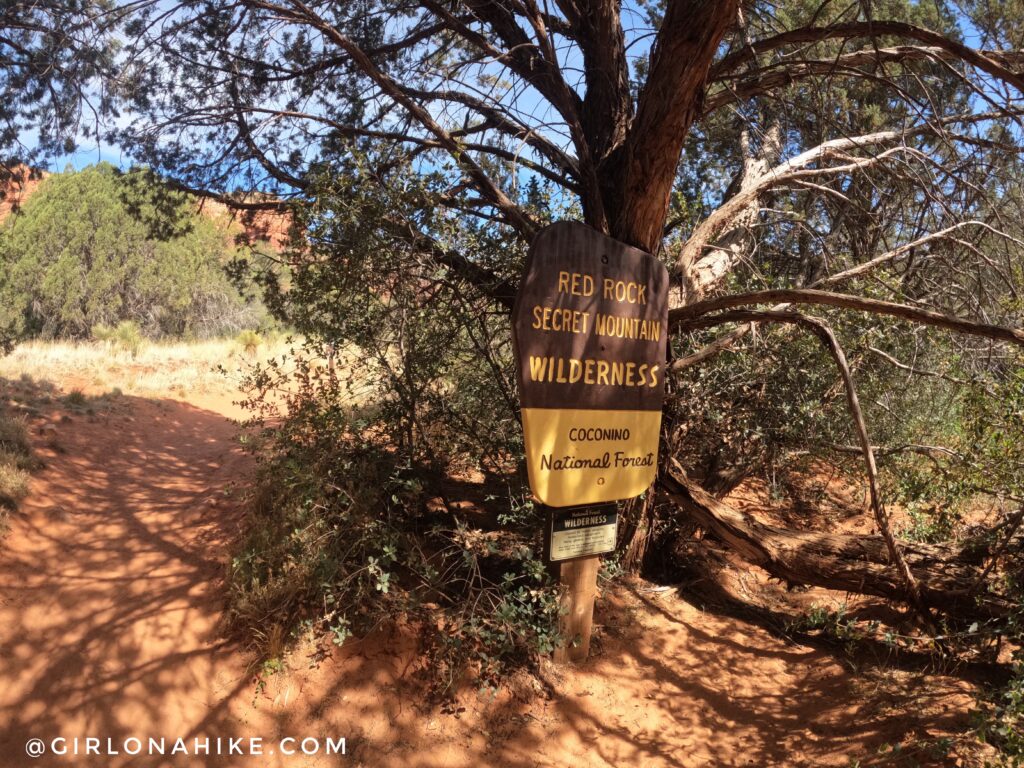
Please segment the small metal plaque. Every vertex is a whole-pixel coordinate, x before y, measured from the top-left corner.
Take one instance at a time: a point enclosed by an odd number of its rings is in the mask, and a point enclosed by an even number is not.
[[[549,561],[556,562],[591,555],[596,555],[614,551],[617,537],[617,509],[611,505],[581,509],[551,509],[551,521],[549,543]]]

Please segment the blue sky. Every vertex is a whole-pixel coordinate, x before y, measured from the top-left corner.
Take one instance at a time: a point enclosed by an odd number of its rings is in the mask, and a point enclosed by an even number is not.
[[[47,160],[44,164],[49,171],[58,172],[65,170],[69,165],[76,170],[104,161],[126,170],[131,164],[130,159],[117,148],[108,146],[97,146],[94,142],[91,146],[82,146],[75,152],[71,154],[58,156]]]
[[[79,148],[75,152],[45,158],[40,164],[50,171],[59,172],[70,166],[77,170],[104,160],[125,170],[132,165],[131,159],[117,146],[90,138],[79,137]],[[536,110],[541,113],[541,124],[553,115],[543,112],[547,106],[539,96],[528,88],[518,96],[517,107],[528,112]],[[627,31],[627,41],[632,37],[630,28],[643,25],[642,11],[634,2],[626,1],[623,5],[623,24]],[[571,84],[582,90],[582,86],[572,83],[572,73],[580,73],[581,62],[575,50],[563,51],[564,57],[561,63]],[[629,54],[630,60],[647,54],[651,38],[643,35],[633,39]],[[967,18],[961,15],[960,20],[965,42],[970,45],[979,45],[980,35]],[[571,150],[565,136],[548,135],[549,139]],[[493,74],[499,77],[502,73],[502,66],[491,64],[483,66],[485,70],[493,70]],[[449,108],[449,116],[457,122],[462,118],[457,109]],[[34,144],[33,137],[27,136],[23,139],[28,147]],[[118,123],[132,118],[127,114]]]

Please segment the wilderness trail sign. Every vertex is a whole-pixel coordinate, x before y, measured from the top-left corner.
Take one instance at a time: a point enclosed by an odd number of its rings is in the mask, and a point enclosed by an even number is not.
[[[556,508],[621,500],[641,494],[651,483],[656,474],[666,356],[669,277],[665,266],[651,255],[607,237],[581,223],[559,222],[542,229],[531,245],[526,272],[513,308],[513,325],[529,481],[533,493],[543,503]]]

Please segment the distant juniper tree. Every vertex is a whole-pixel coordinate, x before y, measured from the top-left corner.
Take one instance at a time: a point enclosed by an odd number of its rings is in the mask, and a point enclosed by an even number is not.
[[[0,302],[8,313],[15,337],[90,339],[96,327],[131,319],[149,336],[209,336],[250,327],[259,320],[260,308],[245,301],[225,275],[224,266],[233,254],[233,235],[196,212],[196,199],[168,191],[144,170],[124,173],[105,163],[77,172],[70,171],[48,177],[23,207],[0,227]]]
[[[113,108],[108,87],[116,51],[115,30],[123,15],[109,0],[11,0],[0,4],[0,189],[8,190],[8,183],[22,184],[26,176],[35,174],[45,158],[72,152],[82,138],[98,136],[102,128],[101,117]],[[9,347],[15,337],[12,332],[18,323],[16,308],[4,305],[0,307],[0,351]],[[5,290],[7,276],[0,270],[0,291]]]

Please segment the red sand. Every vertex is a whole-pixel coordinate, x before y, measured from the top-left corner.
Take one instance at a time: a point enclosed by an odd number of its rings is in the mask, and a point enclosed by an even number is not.
[[[124,411],[56,423],[61,454],[39,447],[48,466],[34,478],[31,494],[0,545],[0,765],[17,766],[453,766],[833,766],[894,764],[878,750],[887,744],[932,738],[964,729],[971,689],[956,679],[891,672],[883,679],[857,677],[834,657],[820,650],[787,643],[758,627],[700,610],[669,591],[649,591],[641,581],[599,601],[594,656],[580,669],[545,667],[543,683],[523,677],[495,699],[467,691],[459,717],[425,707],[412,639],[396,628],[349,645],[315,668],[299,653],[290,658],[293,671],[272,677],[265,691],[255,689],[246,652],[224,641],[218,631],[227,545],[238,533],[240,517],[231,487],[243,481],[250,463],[233,442],[234,429],[221,414],[176,401],[127,398]],[[126,755],[32,759],[25,754],[26,739],[63,737],[138,738],[262,737],[266,754],[259,756],[132,757]],[[346,757],[283,757],[278,741],[282,736],[346,738]]]

